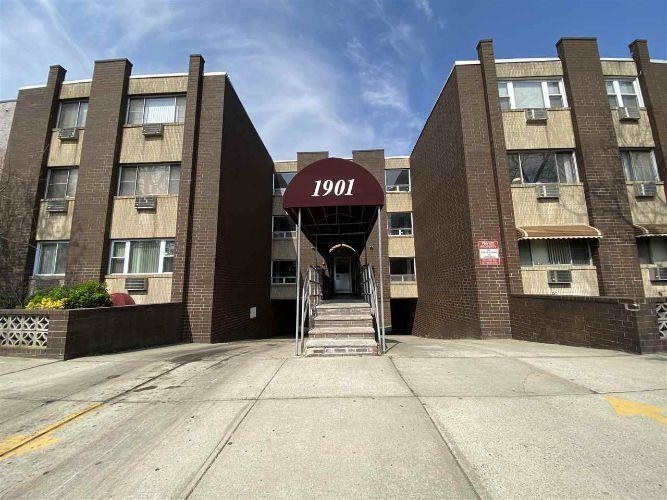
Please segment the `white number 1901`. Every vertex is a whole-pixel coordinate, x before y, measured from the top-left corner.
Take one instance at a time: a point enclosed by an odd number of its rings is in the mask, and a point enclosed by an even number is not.
[[[343,180],[339,180],[334,183],[332,180],[326,179],[328,180],[316,180],[314,193],[310,196],[317,197],[321,196],[324,197],[329,195],[333,192],[334,196],[352,196],[352,191],[355,179]],[[320,189],[322,189],[323,193],[320,193]]]

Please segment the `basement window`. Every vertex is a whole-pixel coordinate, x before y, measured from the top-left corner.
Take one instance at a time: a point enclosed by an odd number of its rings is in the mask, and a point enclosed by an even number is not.
[[[567,106],[564,84],[562,79],[556,80],[535,81],[525,80],[510,80],[498,82],[498,88],[501,110],[520,109],[545,108],[563,108]]]
[[[153,165],[121,166],[120,169],[117,192],[118,196],[140,196],[163,195],[179,195],[180,173],[180,165],[176,164],[168,164],[166,165]]]
[[[411,178],[409,169],[389,169],[385,171],[385,176],[386,192],[411,192]]]
[[[45,199],[55,199],[74,198],[78,179],[78,167],[66,167],[64,168],[49,168],[47,174],[47,185],[45,195]]]
[[[109,264],[109,274],[156,274],[171,273],[173,269],[173,260],[175,241],[170,239],[139,239],[135,240],[115,240],[111,242],[111,250]]]
[[[32,274],[42,276],[64,276],[66,271],[69,241],[54,241],[52,242],[41,242],[37,243],[34,269]]]
[[[656,161],[653,150],[620,150],[621,158],[625,175],[627,181],[632,182],[655,182],[659,180]]]
[[[387,213],[388,233],[391,236],[413,236],[412,212],[396,212],[394,213]]]
[[[296,274],[297,272],[295,260],[274,260],[272,263],[272,284],[296,284]]]
[[[85,127],[88,107],[88,101],[82,100],[77,101],[69,101],[61,102],[60,105],[58,119],[58,129],[73,128],[81,128]]]
[[[527,267],[549,265],[586,266],[592,265],[592,255],[589,241],[585,239],[549,239],[547,240],[523,240],[519,241],[519,246],[520,262],[522,267]]]
[[[186,100],[185,95],[176,95],[174,96],[144,97],[130,98],[128,105],[126,123],[133,125],[151,124],[160,123],[164,124],[175,123],[184,123],[185,104]]]
[[[416,281],[415,264],[415,258],[389,258],[390,276],[390,282],[412,282]]]
[[[272,229],[273,239],[289,239],[293,238],[296,234],[296,227],[294,223],[290,217],[286,216],[273,216],[273,225]]]
[[[570,184],[579,182],[575,156],[573,151],[534,151],[536,152],[508,153],[508,162],[509,180],[511,184],[548,184],[553,183]]]

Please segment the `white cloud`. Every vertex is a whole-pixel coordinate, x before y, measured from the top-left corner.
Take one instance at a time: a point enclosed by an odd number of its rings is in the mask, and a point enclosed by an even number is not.
[[[428,0],[413,0],[414,3],[417,9],[424,13],[428,20],[433,20],[434,14],[430,4]]]

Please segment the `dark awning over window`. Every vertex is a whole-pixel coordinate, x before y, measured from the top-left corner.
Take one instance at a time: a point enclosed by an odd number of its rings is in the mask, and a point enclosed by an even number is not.
[[[648,237],[663,236],[667,236],[667,224],[644,224],[640,225],[634,224],[635,234],[636,237]]]
[[[601,238],[602,234],[597,228],[586,225],[562,225],[558,226],[529,226],[517,227],[517,231],[519,240],[528,239],[566,239],[589,238]]]
[[[335,244],[347,244],[360,253],[377,219],[377,208],[384,205],[384,190],[372,174],[361,166],[351,161],[338,158],[329,158],[315,162],[301,170],[292,180],[285,191],[283,199],[283,206],[288,215],[297,223],[299,208],[302,213],[302,232],[320,253],[324,254]]]

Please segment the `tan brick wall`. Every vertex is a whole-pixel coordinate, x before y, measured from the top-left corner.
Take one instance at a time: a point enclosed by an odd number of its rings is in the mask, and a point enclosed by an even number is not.
[[[164,77],[138,78],[130,78],[128,90],[128,95],[156,94],[177,93],[185,93],[187,89],[187,75],[182,76]]]
[[[171,301],[171,285],[172,279],[171,275],[154,275],[148,277],[148,291],[145,293],[136,293],[134,292],[130,294],[137,304],[144,304],[163,303]],[[111,277],[107,276],[105,279],[109,293],[128,293],[125,289],[124,285],[125,281],[125,277]]]
[[[548,119],[546,123],[535,124],[526,122],[524,110],[507,110],[502,112],[503,125],[507,150],[534,149],[554,149],[559,148],[574,149],[575,145],[574,133],[569,109],[555,109],[548,111]]]
[[[601,61],[603,75],[608,76],[624,76],[637,77],[637,70],[634,61]]]
[[[524,292],[526,294],[563,295],[599,296],[597,277],[597,274],[594,266],[580,266],[573,268],[558,266],[541,266],[532,268],[526,267],[521,268],[521,273]],[[572,269],[572,282],[570,287],[548,285],[547,271],[553,269]]]
[[[386,212],[412,212],[412,193],[386,193]]]
[[[271,300],[295,300],[296,296],[296,285],[271,285],[271,294],[270,296]]]
[[[660,182],[657,186],[657,196],[653,198],[636,198],[634,185],[631,183],[627,183],[627,189],[630,208],[633,223],[642,224],[667,224],[667,206],[666,202],[664,184]]]
[[[396,236],[389,236],[388,241],[388,257],[414,257],[415,255],[414,237]]]
[[[392,299],[401,298],[418,298],[417,282],[405,283],[401,283],[392,282],[390,285],[390,296]]]
[[[556,200],[548,200],[540,201],[536,198],[536,186],[512,186],[511,188],[516,226],[553,225],[580,224],[589,224],[583,185],[576,185],[560,185],[560,198]]]
[[[137,211],[134,207],[134,197],[116,197],[113,201],[113,210],[110,233],[110,239],[141,238],[173,238],[176,234],[176,228],[178,196],[159,196],[157,200],[157,206],[155,211]]]
[[[667,283],[663,282],[652,282],[650,278],[650,269],[656,267],[655,265],[647,264],[641,264],[640,266],[641,268],[642,278],[644,286],[645,295],[648,297],[667,297]]]
[[[121,148],[119,163],[126,163],[176,162],[180,162],[182,157],[183,133],[183,124],[168,124],[164,126],[164,133],[163,137],[144,137],[142,133],[142,126],[131,126],[125,125],[123,128]]]
[[[297,161],[280,161],[274,163],[274,168],[275,172],[297,172]]]
[[[281,196],[273,196],[272,215],[286,215],[286,214],[283,208],[283,197]]]
[[[49,149],[48,166],[72,166],[80,164],[81,153],[85,132],[84,130],[79,130],[79,136],[77,141],[61,141],[58,137],[58,130],[53,130],[51,136],[51,144]]]
[[[518,62],[496,63],[496,70],[498,79],[515,78],[534,78],[560,76],[564,73],[560,61],[534,61],[532,62]]]
[[[648,115],[645,109],[640,110],[641,118],[637,121],[620,121],[618,117],[618,109],[611,109],[612,119],[619,147],[654,147],[654,140]]]
[[[400,168],[401,169],[410,168],[410,161],[409,157],[398,157],[394,158],[385,158],[385,169],[396,169]]]
[[[272,260],[296,260],[296,238],[291,239],[287,239],[273,240],[272,245]]]
[[[69,83],[64,83],[61,88],[59,98],[62,99],[77,99],[86,98],[90,96],[90,92],[92,83],[90,80],[89,82]]]
[[[69,240],[70,236],[72,221],[72,217],[74,210],[74,200],[69,200],[68,209],[67,213],[48,213],[46,209],[47,201],[41,201],[39,213],[38,223],[36,231],[36,240]]]

